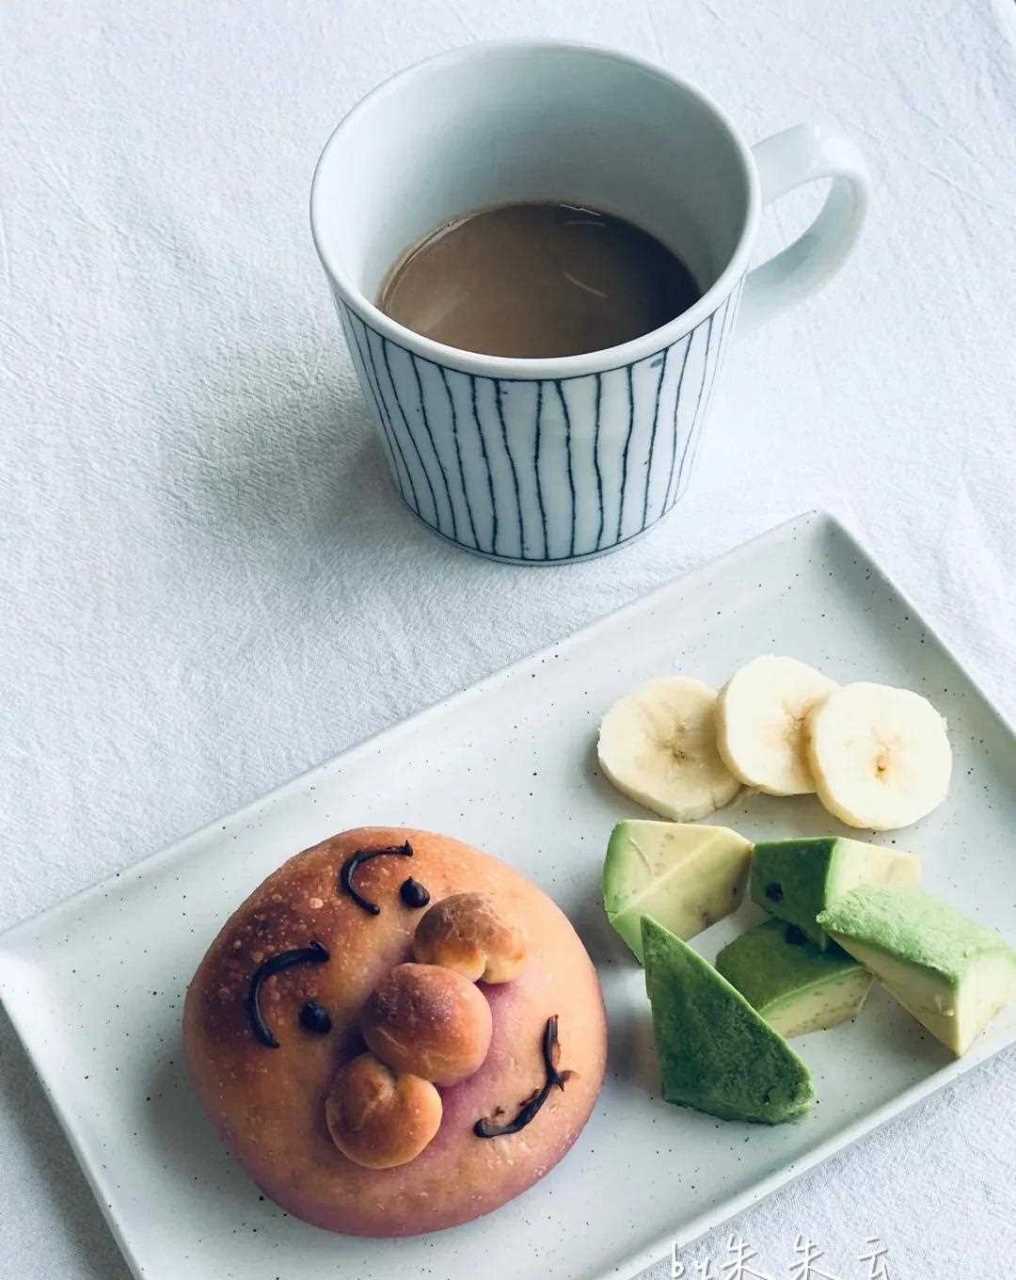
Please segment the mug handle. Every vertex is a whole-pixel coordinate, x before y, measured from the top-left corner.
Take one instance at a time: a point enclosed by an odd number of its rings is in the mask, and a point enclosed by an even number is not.
[[[764,206],[802,184],[824,178],[833,178],[832,187],[816,219],[798,239],[748,274],[741,305],[738,327],[741,332],[752,330],[781,310],[819,290],[832,278],[852,251],[861,230],[867,207],[870,183],[863,156],[851,139],[821,126],[800,124],[767,138],[751,148],[760,179]]]

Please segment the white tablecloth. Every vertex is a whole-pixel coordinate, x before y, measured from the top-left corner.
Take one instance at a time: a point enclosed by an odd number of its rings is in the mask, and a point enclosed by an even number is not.
[[[261,793],[270,786],[806,507],[827,506],[858,531],[1006,711],[1015,714],[1016,362],[1016,22],[1007,1],[885,0],[521,0],[495,5],[476,0],[208,0],[178,5],[145,0],[7,0],[0,11],[0,518],[1,927],[15,922]],[[741,344],[715,408],[689,498],[653,536],[619,555],[579,567],[537,570],[495,566],[448,549],[400,510],[385,474],[309,239],[306,209],[311,166],[334,121],[377,80],[427,53],[479,38],[542,33],[610,43],[671,65],[717,95],[752,139],[818,115],[852,129],[870,157],[876,196],[861,251],[826,293]],[[980,1279],[1011,1268],[1016,1234],[1016,1053],[1010,1051],[747,1214],[734,1227],[759,1254],[750,1267],[772,1278],[789,1274],[799,1232],[826,1252],[816,1265],[842,1280],[865,1280],[864,1239],[882,1237],[891,1277]],[[0,1017],[0,1273],[26,1280],[121,1280],[127,1273],[7,1022]],[[819,196],[812,190],[767,214],[767,248],[801,227]],[[724,1275],[728,1229],[684,1257]]]

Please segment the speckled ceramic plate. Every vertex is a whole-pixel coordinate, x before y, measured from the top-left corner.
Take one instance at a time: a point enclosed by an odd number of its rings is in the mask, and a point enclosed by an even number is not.
[[[804,516],[307,774],[246,809],[5,935],[0,942],[0,993],[135,1275],[152,1280],[402,1280],[414,1276],[469,1280],[508,1258],[513,1280],[627,1277],[734,1213],[1011,1042],[1016,1034],[1016,1009],[1000,1019],[967,1058],[957,1063],[879,990],[857,1022],[796,1041],[814,1071],[819,1102],[804,1120],[774,1129],[722,1122],[660,1102],[642,979],[598,907],[599,872],[607,834],[619,817],[638,812],[597,776],[593,746],[597,719],[612,700],[649,675],[682,670],[718,684],[743,660],[767,650],[799,656],[842,680],[864,678],[912,686],[930,696],[950,721],[957,762],[950,800],[898,840],[924,856],[926,884],[968,913],[1016,938],[1014,734],[846,532],[826,516]],[[550,1176],[499,1212],[448,1233],[394,1242],[334,1237],[286,1216],[264,1200],[224,1153],[197,1108],[181,1070],[179,1019],[185,984],[224,918],[261,879],[291,853],[343,828],[364,823],[406,823],[448,831],[497,852],[533,877],[571,915],[601,971],[611,1024],[611,1067],[599,1107],[575,1148]],[[838,829],[813,798],[736,801],[721,818],[756,840]],[[710,958],[751,915],[746,906],[741,919],[715,925],[697,943]]]

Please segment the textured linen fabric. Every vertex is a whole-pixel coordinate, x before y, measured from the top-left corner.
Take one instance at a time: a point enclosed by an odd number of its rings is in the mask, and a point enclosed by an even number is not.
[[[475,0],[214,0],[170,5],[146,0],[8,0],[0,9],[0,839],[0,927],[13,923],[255,797],[274,784],[793,514],[824,505],[856,530],[1011,718],[1015,713],[1016,305],[1016,19],[1008,3],[862,0],[518,0],[500,6]],[[555,35],[607,43],[659,60],[711,90],[752,140],[802,120],[823,118],[852,130],[870,158],[875,198],[861,249],[828,291],[735,345],[685,500],[654,535],[613,557],[575,567],[534,570],[492,565],[453,550],[422,529],[396,502],[309,238],[306,201],[315,156],[337,118],[379,79],[426,54],[481,37]],[[732,1230],[756,1251],[754,1273],[791,1276],[799,1234],[825,1252],[817,1266],[840,1279],[869,1276],[865,1239],[881,1236],[891,1277],[970,1279],[1004,1274],[1016,1244],[1015,1051],[1008,1051],[684,1253],[686,1275],[727,1275]],[[0,1273],[26,1280],[124,1280],[127,1272],[6,1020],[0,1017]],[[762,251],[803,227],[821,193],[811,188],[768,210]]]

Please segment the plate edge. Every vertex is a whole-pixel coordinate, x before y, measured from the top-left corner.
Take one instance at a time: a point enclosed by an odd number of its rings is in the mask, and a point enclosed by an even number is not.
[[[829,513],[822,513],[828,521],[828,525],[868,562],[884,586],[890,589],[910,611],[912,620],[917,621],[935,645],[962,674],[987,709],[1003,730],[1016,741],[1016,723],[1000,710],[979,681],[975,678],[935,627],[927,621],[923,612],[908,593],[901,588],[888,574],[860,536],[842,521]]]
[[[69,1146],[104,1221],[134,1280],[147,1280],[147,1273],[125,1234],[111,1204],[107,1199],[98,1171],[84,1151],[84,1147],[72,1125],[69,1112],[62,1105],[48,1079],[49,1074],[37,1061],[29,1045],[28,1036],[15,1003],[6,1001],[0,989],[0,1001],[42,1090],[46,1102]],[[16,963],[24,963],[24,957],[15,952],[0,952],[13,958]]]

